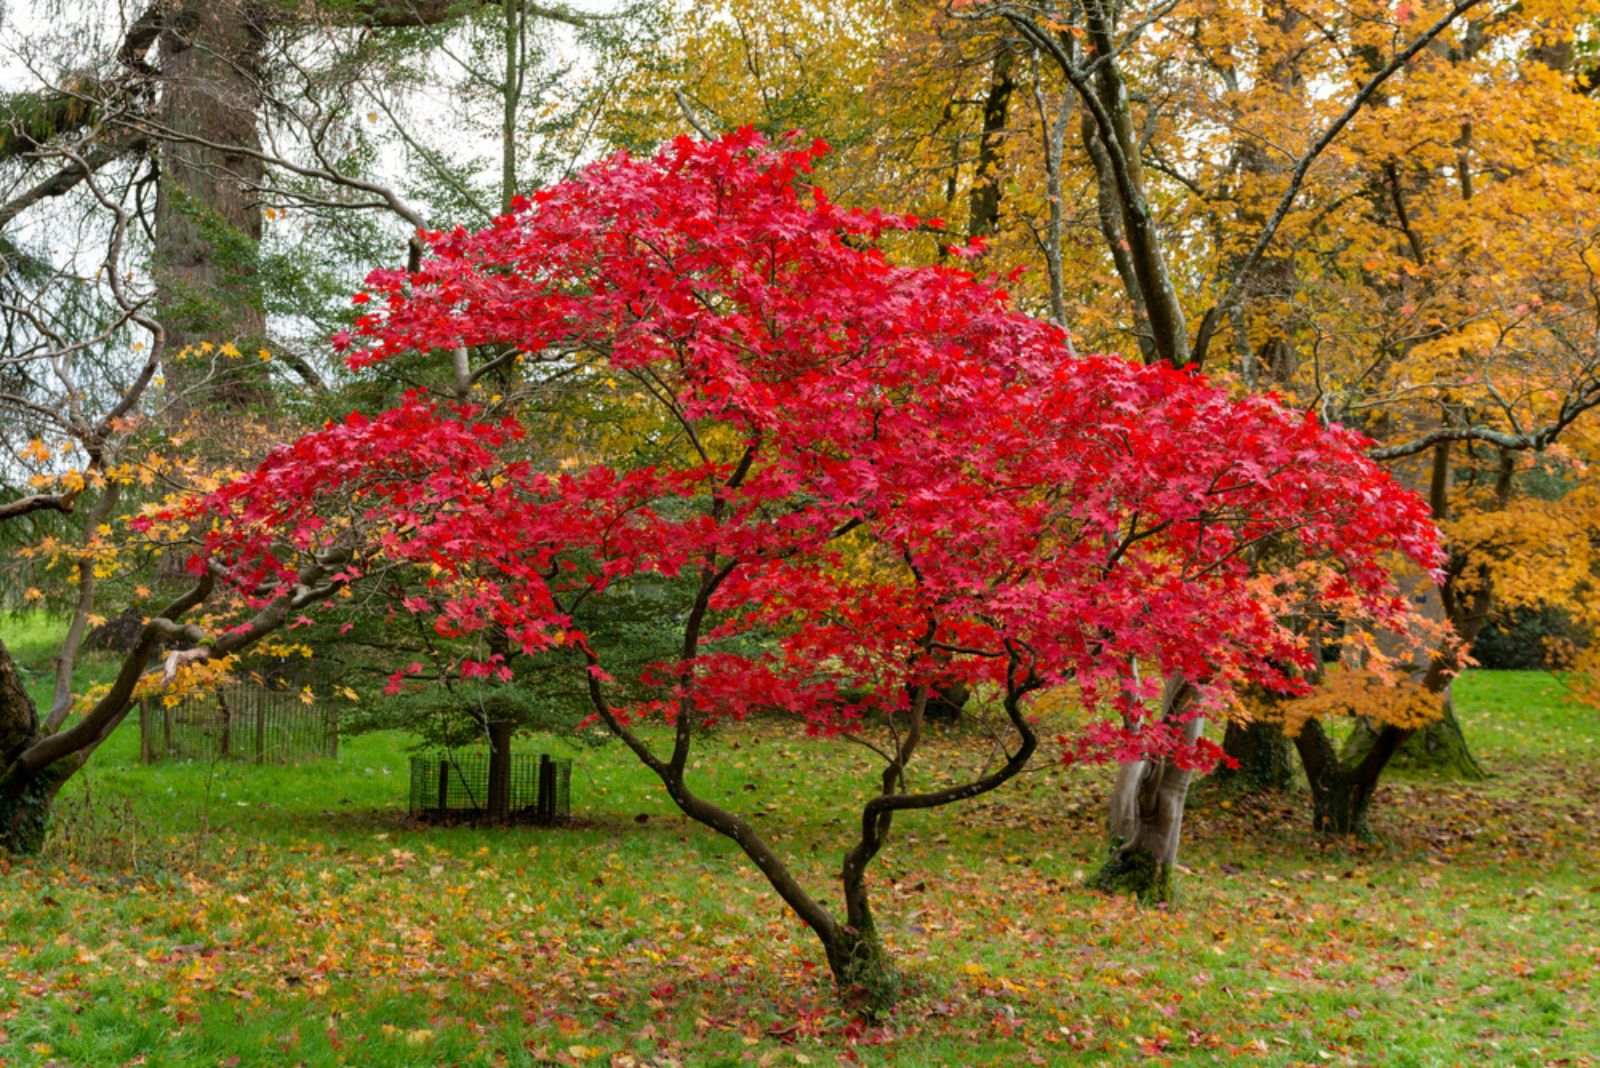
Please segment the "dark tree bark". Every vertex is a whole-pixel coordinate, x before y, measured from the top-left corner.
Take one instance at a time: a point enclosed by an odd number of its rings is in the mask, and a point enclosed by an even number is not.
[[[1384,769],[1409,732],[1387,724],[1376,733],[1374,744],[1357,763],[1344,763],[1320,723],[1313,719],[1305,724],[1294,741],[1304,763],[1313,798],[1315,831],[1334,836],[1353,836],[1363,840],[1372,840],[1368,817],[1372,797]]]
[[[906,792],[906,770],[921,740],[928,692],[924,687],[912,701],[904,731],[891,753],[886,753],[878,791],[862,808],[859,838],[844,856],[840,880],[846,915],[837,917],[806,890],[779,854],[748,818],[697,795],[686,780],[696,721],[689,694],[681,696],[670,755],[659,755],[616,716],[594,671],[585,673],[587,692],[599,718],[662,783],[675,804],[688,817],[735,842],[794,913],[810,928],[822,947],[831,972],[842,992],[863,998],[872,1009],[887,1007],[899,995],[899,973],[881,938],[872,909],[866,873],[871,862],[887,843],[895,812],[943,807],[992,791],[1022,772],[1037,748],[1039,738],[1020,705],[1026,695],[1043,683],[1021,664],[1020,653],[1007,646],[1009,662],[1004,709],[1017,742],[1000,766],[967,782],[927,792]],[[681,662],[687,669],[697,657],[701,632],[713,593],[735,568],[731,563],[718,572],[706,571],[685,623]],[[598,655],[585,651],[589,666],[599,666]]]
[[[1294,749],[1278,723],[1258,719],[1247,723],[1230,722],[1225,731],[1223,747],[1225,754],[1239,764],[1238,769],[1222,765],[1211,775],[1216,783],[1249,791],[1284,790],[1292,783],[1294,772]]]
[[[20,843],[33,846],[33,852],[41,842],[48,819],[40,819],[41,806],[47,813],[48,804],[40,805],[37,788],[29,790],[25,784],[17,782],[9,771],[21,753],[40,739],[40,723],[35,703],[26,691],[9,651],[0,640],[0,769],[9,769],[0,772],[0,844]]]
[[[1015,87],[1013,75],[1014,55],[1008,44],[1003,44],[993,63],[990,86],[985,98],[976,170],[969,197],[968,237],[981,237],[993,234],[998,227],[1001,199],[998,170],[999,152],[1006,127],[1009,106]]]
[[[21,855],[35,854],[41,849],[48,834],[53,803],[61,787],[78,766],[70,761],[54,761],[35,767],[29,767],[24,757],[36,749],[45,738],[35,703],[25,691],[9,651],[0,642],[0,849]]]
[[[504,823],[510,818],[510,783],[512,767],[511,752],[511,742],[514,724],[508,721],[498,720],[490,723],[488,728],[490,749],[489,773],[487,785],[487,816],[491,821]]]
[[[254,359],[215,362],[216,378],[202,387],[198,379],[212,371],[213,361],[184,355],[189,346],[230,342],[252,355],[265,339],[266,327],[254,257],[263,231],[258,193],[265,174],[257,125],[261,104],[261,57],[268,27],[251,0],[181,0],[166,11],[158,41],[161,89],[155,117],[163,133],[160,155],[161,173],[155,215],[155,265],[160,311],[172,357],[164,369],[168,390],[179,397],[189,392],[187,408],[217,403],[232,410],[268,403],[271,395],[260,363]]]

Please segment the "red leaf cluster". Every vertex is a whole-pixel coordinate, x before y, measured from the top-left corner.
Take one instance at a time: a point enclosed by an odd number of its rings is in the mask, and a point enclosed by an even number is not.
[[[685,656],[628,681],[654,696],[618,712],[717,717],[781,708],[820,732],[851,727],[865,702],[902,708],[916,684],[956,679],[1014,693],[1070,681],[1090,706],[1138,719],[1160,674],[1182,674],[1215,694],[1244,681],[1291,691],[1312,641],[1285,621],[1326,615],[1404,631],[1414,620],[1385,567],[1391,553],[1434,568],[1440,552],[1423,504],[1363,456],[1366,440],[1260,397],[1231,397],[1198,375],[1106,357],[1070,358],[1058,329],[1012,309],[1003,292],[958,269],[897,267],[875,243],[912,220],[838,208],[803,180],[820,147],[769,146],[748,130],[710,143],[681,139],[653,159],[613,158],[528,198],[483,231],[427,234],[433,256],[416,272],[374,272],[348,361],[359,368],[404,352],[514,346],[530,362],[562,363],[584,382],[626,376],[653,399],[684,445],[670,461],[547,472],[517,459],[518,424],[417,396],[371,420],[356,416],[298,440],[203,505],[219,517],[207,553],[259,600],[293,582],[298,558],[344,543],[357,553],[349,577],[380,567],[422,568],[429,592],[404,602],[447,637],[504,627],[515,651],[536,655],[565,644],[586,650],[593,678],[607,680],[608,653],[572,629],[571,604],[645,575],[693,580]],[[1118,727],[1093,727],[1067,743],[1075,758],[1140,751],[1199,761],[1159,730],[1132,735]]]

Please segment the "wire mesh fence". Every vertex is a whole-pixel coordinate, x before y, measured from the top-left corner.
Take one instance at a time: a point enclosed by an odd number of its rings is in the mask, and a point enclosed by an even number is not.
[[[169,704],[164,698],[145,698],[139,705],[141,759],[146,763],[177,759],[222,760],[282,764],[337,757],[338,709],[330,702],[306,703],[301,691],[251,681],[233,682],[206,693],[187,695]]]
[[[570,818],[571,761],[543,755],[512,754],[505,764],[505,783],[492,782],[490,753],[484,752],[451,752],[413,756],[410,760],[410,812],[415,818],[454,818],[491,816],[499,806],[496,790],[505,791],[503,816],[543,824],[563,822]]]

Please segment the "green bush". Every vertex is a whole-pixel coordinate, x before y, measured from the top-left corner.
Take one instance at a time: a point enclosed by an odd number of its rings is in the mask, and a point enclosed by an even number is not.
[[[1472,647],[1472,655],[1483,668],[1498,670],[1549,670],[1563,667],[1566,651],[1589,644],[1590,636],[1582,626],[1576,623],[1565,609],[1548,605],[1535,608],[1517,608],[1495,613],[1480,632]]]

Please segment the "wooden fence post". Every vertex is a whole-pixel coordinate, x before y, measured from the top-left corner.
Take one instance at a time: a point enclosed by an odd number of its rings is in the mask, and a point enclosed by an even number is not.
[[[149,705],[149,697],[139,699],[140,757],[141,762],[147,764],[153,762],[153,742],[151,736],[152,728]]]
[[[224,689],[218,689],[217,698],[220,716],[220,757],[225,760],[230,758],[232,754],[232,711]]]
[[[255,763],[259,765],[265,763],[265,743],[267,706],[266,695],[264,691],[258,690],[255,695]]]
[[[552,824],[555,818],[556,798],[555,765],[549,754],[541,754],[539,765],[537,796],[536,821],[541,824]]]

